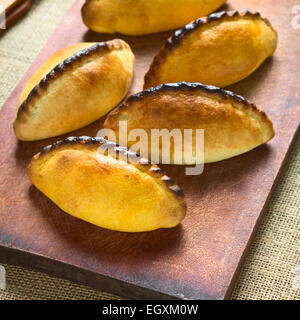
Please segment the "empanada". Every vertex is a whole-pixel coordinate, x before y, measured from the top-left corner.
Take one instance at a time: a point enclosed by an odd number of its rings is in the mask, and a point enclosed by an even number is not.
[[[35,155],[29,166],[28,173],[33,184],[64,211],[76,217],[101,227],[113,230],[128,232],[138,232],[149,231],[161,228],[172,228],[179,224],[186,215],[186,206],[183,193],[179,187],[157,166],[139,156],[134,163],[126,161],[124,157],[133,153],[101,138],[79,137],[71,137],[44,148],[41,153]],[[106,149],[116,151],[116,158],[111,153],[105,152]],[[99,153],[99,147],[106,147]]]
[[[20,105],[14,125],[15,133],[18,139],[27,141],[38,140],[61,135],[88,125],[103,116],[118,104],[128,92],[131,84],[133,73],[134,56],[128,44],[122,40],[116,39],[108,42],[94,43],[80,43],[63,49],[46,61],[27,83],[20,97]]]
[[[82,18],[87,27],[96,32],[105,33],[113,33],[117,32],[129,35],[141,35],[155,33],[178,28],[195,19],[206,15],[212,12],[226,2],[226,0],[135,0],[87,0],[82,9]]]
[[[232,12],[221,12],[199,19],[177,31],[174,34],[161,49],[156,56],[145,77],[144,89],[165,83],[182,81],[193,82],[199,82],[204,84],[213,85],[220,87],[225,87],[241,80],[248,76],[253,72],[263,63],[266,58],[272,56],[277,46],[277,34],[268,20],[262,18],[259,13],[231,11]]]
[[[131,148],[137,141],[120,141],[119,131],[120,127],[120,121],[126,121],[128,135],[135,129],[142,129],[147,132],[148,142],[148,155],[142,154],[153,161],[152,135],[153,129],[166,130],[170,132],[177,129],[181,130],[182,137],[184,137],[184,130],[193,130],[190,140],[186,141],[182,140],[182,146],[172,142],[170,151],[171,163],[182,164],[198,164],[199,160],[196,154],[196,129],[204,129],[204,159],[206,163],[219,161],[242,154],[270,140],[274,135],[273,125],[264,112],[259,111],[254,104],[249,103],[242,97],[216,87],[203,85],[199,83],[183,83],[166,84],[153,88],[148,89],[131,97],[108,115],[104,124],[105,129],[112,129],[117,138],[117,142],[124,145],[126,142]],[[174,153],[174,150],[184,150],[185,148],[193,150],[193,157]],[[182,159],[182,163],[174,162],[175,158]],[[160,154],[165,147],[160,142]]]

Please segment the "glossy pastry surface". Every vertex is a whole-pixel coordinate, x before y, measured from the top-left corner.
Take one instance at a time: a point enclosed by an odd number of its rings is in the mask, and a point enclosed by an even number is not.
[[[64,134],[88,125],[103,116],[118,104],[128,92],[132,81],[133,73],[134,56],[128,44],[122,40],[116,39],[111,41],[98,43],[80,43],[64,48],[47,60],[31,78],[21,93],[20,104],[14,126],[15,133],[18,139],[28,141],[39,140]]]
[[[259,13],[251,13],[247,11],[242,12],[234,11],[227,12],[223,11],[197,20],[176,31],[174,34],[160,50],[157,54],[152,63],[149,70],[145,76],[144,89],[165,83],[185,81],[190,82],[198,82],[209,85],[214,85],[220,87],[228,86],[245,78],[255,71],[265,60],[273,54],[277,46],[277,34],[268,20],[261,17]]]

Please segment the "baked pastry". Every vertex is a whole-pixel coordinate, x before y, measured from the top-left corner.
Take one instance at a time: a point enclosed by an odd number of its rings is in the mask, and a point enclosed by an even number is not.
[[[227,1],[225,0],[134,0],[87,0],[82,9],[82,18],[87,27],[96,32],[105,33],[113,33],[117,32],[128,35],[141,35],[155,33],[178,28],[195,19],[206,15],[214,11]]]
[[[18,139],[27,141],[38,140],[61,135],[88,125],[103,116],[118,104],[128,92],[131,84],[133,73],[134,56],[128,44],[122,40],[116,39],[108,42],[94,43],[81,43],[70,46],[61,50],[44,63],[28,82],[21,94],[20,104],[14,126],[15,133]]]
[[[124,148],[102,138],[78,137],[71,137],[46,147],[32,159],[28,171],[29,177],[33,184],[63,210],[71,215],[101,227],[113,230],[128,232],[138,232],[149,231],[161,228],[172,228],[179,224],[185,216],[186,208],[183,193],[179,187],[157,166],[131,152]],[[137,157],[134,162],[127,162],[124,157],[133,154]],[[111,152],[115,151],[115,158]]]
[[[153,161],[152,145],[151,134],[153,129],[166,129],[170,131],[180,129],[183,138],[185,129],[193,129],[192,138],[184,143],[184,139],[181,143],[172,142],[170,156],[171,163],[181,164],[174,159],[182,159],[182,164],[196,164],[200,162],[196,155],[196,129],[204,129],[204,163],[216,162],[242,154],[272,139],[274,135],[274,131],[272,123],[264,112],[258,110],[256,106],[248,102],[242,97],[216,87],[203,85],[199,83],[182,83],[166,84],[145,90],[128,98],[128,100],[109,113],[104,124],[104,128],[113,130],[120,144],[124,144],[119,135],[119,121],[127,121],[127,129],[128,135],[134,129],[139,128],[147,131],[148,141],[148,156],[140,153]],[[193,156],[177,154],[173,150],[182,150],[186,148],[193,151]],[[137,141],[127,141],[128,147],[132,147]],[[164,150],[164,145],[159,143],[160,155]]]
[[[259,13],[231,11],[212,14],[207,17],[199,19],[177,31],[174,34],[160,50],[154,59],[145,77],[144,89],[165,83],[182,81],[193,82],[200,82],[204,84],[213,85],[220,87],[225,87],[241,80],[253,73],[264,61],[268,57],[272,56],[277,46],[277,34],[268,20],[262,18]]]

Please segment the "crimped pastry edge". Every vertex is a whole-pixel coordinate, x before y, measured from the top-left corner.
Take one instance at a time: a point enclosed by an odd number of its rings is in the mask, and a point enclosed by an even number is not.
[[[276,31],[273,27],[270,22],[267,18],[263,18],[259,12],[255,12],[253,13],[246,9],[241,11],[236,10],[228,11],[223,11],[211,14],[205,17],[196,19],[196,20],[175,31],[174,33],[161,48],[156,55],[153,60],[151,64],[149,69],[145,75],[144,80],[144,89],[146,89],[154,76],[159,66],[165,61],[167,57],[173,50],[179,46],[186,36],[206,25],[213,22],[220,22],[230,18],[239,16],[240,18],[246,17],[250,17],[264,21],[277,35]]]
[[[183,90],[191,92],[195,91],[199,91],[206,95],[210,97],[214,97],[221,100],[229,100],[232,102],[232,106],[236,108],[236,105],[238,105],[251,117],[251,113],[255,114],[261,121],[268,124],[270,132],[272,132],[271,136],[269,140],[270,140],[275,136],[273,125],[271,121],[265,112],[258,109],[258,107],[254,104],[249,102],[247,99],[228,90],[222,89],[218,87],[210,85],[205,85],[198,82],[191,83],[187,82],[179,82],[177,83],[169,83],[163,84],[158,86],[145,89],[145,90],[131,96],[123,103],[118,107],[111,112],[113,114],[118,111],[127,108],[130,104],[143,99],[160,93],[167,92]],[[109,114],[108,116],[108,122],[109,120]]]
[[[115,50],[130,49],[129,45],[124,41],[120,39],[114,39],[107,42],[100,42],[89,47],[81,50],[66,59],[55,67],[33,88],[24,101],[20,106],[17,113],[16,121],[18,121],[22,116],[24,114],[30,110],[30,105],[34,104],[41,96],[54,81],[75,68],[77,63],[83,63],[84,59],[88,59],[97,54],[101,52],[109,52]]]
[[[106,148],[114,148],[116,152],[117,158],[121,154],[130,156],[134,155],[139,159],[137,163],[130,163],[133,165],[139,170],[149,175],[154,178],[162,181],[168,191],[172,193],[179,202],[183,210],[186,210],[186,204],[184,198],[184,194],[181,188],[169,177],[166,174],[160,167],[148,160],[142,157],[137,153],[119,145],[111,141],[109,141],[101,137],[95,137],[82,136],[78,137],[69,137],[63,140],[60,140],[54,143],[43,148],[41,152],[37,154],[33,157],[33,161],[36,161],[40,159],[44,156],[67,146],[76,146],[76,145],[88,147],[99,147],[106,143]]]

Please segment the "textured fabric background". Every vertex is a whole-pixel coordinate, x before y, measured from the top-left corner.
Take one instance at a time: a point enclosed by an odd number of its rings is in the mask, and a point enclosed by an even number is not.
[[[299,193],[300,179],[300,139],[294,145],[284,176],[279,184],[247,258],[239,280],[233,294],[233,299],[300,299],[300,197]],[[54,29],[74,0],[35,0],[29,13],[0,37],[0,107],[5,101],[34,59]],[[119,298],[107,294],[95,291],[86,287],[77,285],[67,281],[30,271],[17,267],[5,265],[7,276],[7,290],[0,290],[0,299],[114,299]]]

